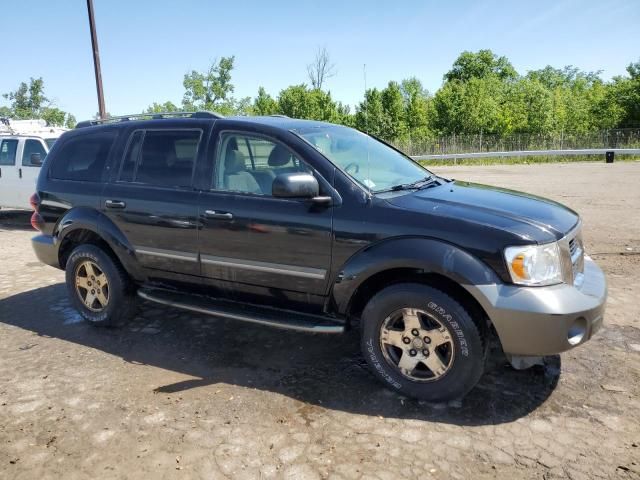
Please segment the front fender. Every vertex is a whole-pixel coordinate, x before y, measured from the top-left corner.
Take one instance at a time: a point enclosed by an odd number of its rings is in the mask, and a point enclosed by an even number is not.
[[[454,245],[438,240],[420,237],[402,237],[404,238],[389,239],[364,248],[352,256],[339,271],[332,288],[332,301],[338,315],[347,315],[352,298],[362,284],[374,275],[383,271],[401,268],[419,269],[427,273],[434,273],[442,275],[461,285],[483,285],[501,283],[494,271],[480,260]]]

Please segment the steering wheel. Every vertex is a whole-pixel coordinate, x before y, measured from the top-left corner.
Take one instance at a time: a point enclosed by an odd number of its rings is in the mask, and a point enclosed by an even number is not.
[[[356,163],[356,162],[352,162],[350,163],[344,167],[345,172],[350,173],[349,170],[351,169],[355,170],[351,173],[355,174],[359,173],[359,164]]]

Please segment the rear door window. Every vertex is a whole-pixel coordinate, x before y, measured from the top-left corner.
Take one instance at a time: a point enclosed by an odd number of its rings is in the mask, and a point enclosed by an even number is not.
[[[17,152],[18,140],[12,139],[6,139],[4,140],[0,140],[0,166],[4,166],[15,165],[16,153]]]
[[[130,138],[122,163],[118,180],[126,182],[132,182],[164,187],[179,188],[187,188],[192,186],[193,167],[195,166],[202,130],[149,130],[134,132]]]
[[[112,130],[76,136],[65,141],[53,159],[50,174],[51,178],[63,180],[69,180],[95,182],[100,182],[105,163],[118,133]]]
[[[35,166],[39,167],[47,154],[43,145],[39,140],[27,139],[24,146],[23,150],[22,159],[22,166]],[[39,162],[35,160],[39,157]]]

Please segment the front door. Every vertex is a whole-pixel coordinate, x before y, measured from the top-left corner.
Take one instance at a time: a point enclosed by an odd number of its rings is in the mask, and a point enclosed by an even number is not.
[[[192,188],[193,171],[197,158],[201,151],[200,147],[206,128],[173,128],[169,125],[165,128],[154,128],[137,129],[130,133],[121,161],[112,174],[112,181],[106,185],[102,197],[102,210],[117,226],[131,243],[139,262],[150,278],[167,279],[197,283],[199,272],[197,245],[197,204],[198,192]]]
[[[251,133],[238,131],[223,131],[213,136],[209,155],[215,163],[210,191],[202,192],[199,204],[199,218],[203,226],[200,236],[200,253],[202,273],[210,282],[241,298],[257,295],[267,300],[286,304],[287,300],[323,296],[327,284],[331,257],[331,242],[332,208],[315,208],[306,200],[276,198],[271,196],[271,182],[280,172],[313,171],[286,146],[274,140]]]

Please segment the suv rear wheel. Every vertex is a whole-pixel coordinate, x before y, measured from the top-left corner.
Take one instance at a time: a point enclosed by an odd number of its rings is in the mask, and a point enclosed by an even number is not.
[[[135,299],[129,278],[120,265],[101,249],[93,245],[80,245],[73,250],[66,264],[66,284],[72,304],[86,320],[95,325],[104,326],[116,326],[122,324],[133,315],[135,307]]]
[[[463,306],[440,290],[422,284],[397,284],[384,289],[374,296],[367,304],[362,315],[363,325],[361,346],[366,359],[376,376],[386,384],[406,395],[428,401],[446,401],[460,398],[475,386],[484,371],[484,354],[483,341],[477,326]]]

